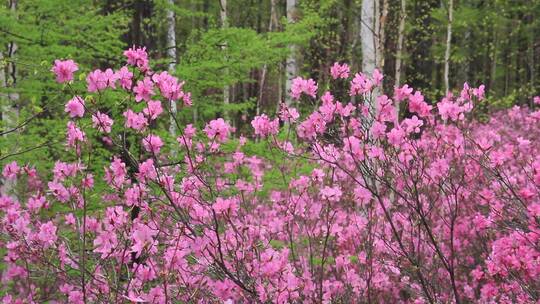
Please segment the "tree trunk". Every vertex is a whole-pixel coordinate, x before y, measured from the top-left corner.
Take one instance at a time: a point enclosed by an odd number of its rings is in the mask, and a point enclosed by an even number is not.
[[[377,61],[377,45],[378,45],[376,36],[378,31],[376,27],[376,5],[375,0],[363,0],[362,3],[360,31],[360,35],[362,50],[362,73],[371,74],[375,68]]]
[[[445,51],[444,64],[444,78],[445,92],[449,92],[449,69],[450,59],[451,43],[452,33],[453,11],[453,0],[448,0],[448,17],[446,47]]]
[[[223,90],[223,94],[224,112],[223,116],[226,121],[230,122],[229,114],[227,109],[230,102],[230,86],[228,85],[224,85]],[[224,29],[228,28],[227,5],[227,0],[220,0],[220,13],[221,25],[222,29]],[[228,73],[228,69],[225,69],[224,74],[227,75]],[[227,48],[226,43],[223,47],[224,51]]]
[[[286,60],[286,81],[285,85],[286,93],[286,103],[289,107],[292,103],[292,99],[290,93],[293,78],[298,74],[298,69],[296,55],[297,50],[297,46],[293,44],[289,45],[289,50],[290,54]],[[296,6],[297,0],[286,0],[286,7],[287,21],[290,23],[295,22],[296,16]]]
[[[15,60],[16,54],[18,47],[14,41],[7,44],[7,50],[5,58],[7,62],[5,69],[1,71],[0,76],[0,95],[1,113],[3,125],[5,130],[13,129],[16,126],[19,115],[18,105],[19,97],[19,93],[14,90],[17,84],[17,72]],[[6,181],[0,188],[0,193],[12,194],[17,182],[12,181]],[[11,0],[8,2],[9,8],[14,15],[17,8],[17,0]],[[3,50],[0,50],[0,61],[4,60]],[[10,134],[6,134],[5,137],[10,136]]]
[[[363,0],[360,17],[360,35],[362,54],[362,72],[371,76],[376,67],[377,62],[377,52],[379,43],[378,38],[379,29],[378,18],[377,0]],[[371,117],[373,117],[375,113],[374,98],[365,98],[364,103],[370,110],[372,114]],[[376,88],[371,95],[372,97],[378,95],[380,91]],[[371,118],[369,118],[368,124],[372,123]]]
[[[383,0],[383,4],[380,18],[377,26],[379,27],[378,35],[380,36],[376,39],[378,43],[377,46],[378,46],[376,54],[377,60],[376,64],[378,68],[382,71],[384,71],[385,59],[384,53],[386,40],[386,28],[387,18],[388,14],[389,0]]]
[[[176,32],[175,28],[176,24],[174,11],[170,7],[166,9],[167,27],[167,35],[166,42],[167,56],[169,59],[168,70],[170,74],[175,73],[176,64],[177,60],[176,43]],[[175,101],[170,101],[170,109],[171,113],[169,131],[170,135],[175,138],[177,133],[176,126],[175,118],[177,111],[177,105]],[[174,0],[168,0],[168,5],[172,7],[175,5]]]
[[[398,36],[397,49],[396,53],[395,74],[395,83],[394,87],[399,87],[401,84],[402,62],[403,53],[402,55],[404,37],[405,33],[406,7],[406,0],[401,0],[400,17],[399,21]]]

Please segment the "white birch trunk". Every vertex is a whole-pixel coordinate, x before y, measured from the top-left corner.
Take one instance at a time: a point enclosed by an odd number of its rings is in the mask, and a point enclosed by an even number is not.
[[[376,67],[378,56],[377,51],[379,47],[378,35],[379,31],[377,0],[363,0],[360,19],[360,36],[362,51],[362,72],[367,75],[371,76]],[[375,98],[373,97],[379,95],[380,90],[374,89],[371,95],[364,99],[364,103],[369,109],[373,117],[375,113]],[[372,124],[371,116],[366,122],[367,126]]]
[[[403,55],[402,53],[404,37],[405,33],[404,32],[405,28],[406,14],[406,0],[401,0],[400,17],[399,21],[398,34],[398,38],[396,54],[395,71],[395,79],[394,77],[395,82],[394,87],[399,87],[401,84],[402,60]]]
[[[168,70],[170,74],[176,73],[175,72],[177,58],[176,45],[175,16],[174,12],[171,8],[167,8],[166,12],[167,26],[167,38],[166,40],[167,56],[169,60]],[[175,118],[177,111],[177,103],[171,100],[170,105],[171,116],[170,121],[169,132],[172,137],[175,138],[177,133],[176,126]],[[174,0],[167,0],[170,7],[174,6]]]
[[[376,36],[378,32],[376,8],[376,0],[363,0],[362,3],[360,30],[360,36],[362,51],[362,71],[366,74],[371,74],[375,69],[377,61],[377,52],[378,42]]]
[[[406,10],[406,0],[401,0],[400,15],[398,30],[398,39],[396,53],[395,71],[394,84],[394,88],[401,86],[402,63],[403,51],[403,45],[405,32]],[[395,109],[396,113],[396,118],[399,122],[400,109],[399,104],[397,104]]]
[[[447,34],[445,54],[444,61],[444,78],[445,92],[449,92],[449,71],[451,44],[452,33],[453,11],[453,0],[448,0],[448,15]]]
[[[296,57],[297,46],[292,43],[289,47],[289,55],[286,61],[286,84],[285,82],[286,95],[285,99],[286,101],[286,105],[289,106],[292,104],[292,99],[290,93],[292,85],[292,80],[297,76],[298,72],[298,65]],[[296,8],[297,0],[286,0],[286,7],[287,20],[290,24],[295,21]]]

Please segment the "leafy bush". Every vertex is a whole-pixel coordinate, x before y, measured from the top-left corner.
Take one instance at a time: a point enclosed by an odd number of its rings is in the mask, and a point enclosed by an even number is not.
[[[373,75],[333,73],[334,77],[350,82],[350,95],[355,95],[356,104],[338,102],[330,92],[320,92],[315,81],[295,78],[291,94],[301,102],[320,98],[321,104],[302,121],[297,110],[283,105],[276,119],[261,114],[252,121],[255,141],[244,137],[232,140],[234,131],[225,119],[210,120],[202,130],[176,122],[181,135],[172,143],[163,132],[156,129],[158,119],[169,121],[169,101],[191,105],[190,94],[183,91],[183,83],[165,72],[151,71],[144,48],[125,51],[128,65],[118,70],[94,71],[87,75],[87,92],[77,91],[67,76],[60,80],[75,98],[67,103],[66,153],[54,166],[52,180],[42,180],[32,165],[9,164],[3,168],[4,192],[0,199],[2,242],[5,248],[2,287],[4,303],[26,303],[61,302],[78,303],[147,302],[151,303],[192,302],[362,303],[372,302],[435,303],[443,302],[528,303],[539,300],[540,174],[538,111],[516,108],[494,114],[486,125],[472,120],[475,104],[483,100],[483,87],[471,88],[466,84],[458,96],[449,94],[435,106],[428,105],[420,92],[406,86],[396,89],[393,98],[376,94],[383,77],[377,70]],[[107,149],[113,156],[103,170],[95,168],[92,157],[97,149]],[[100,107],[107,95],[116,97],[112,113]],[[400,121],[395,107],[399,104],[411,114]],[[94,188],[95,176],[106,180],[107,188]],[[62,65],[73,71],[72,63],[56,62],[56,73]]]

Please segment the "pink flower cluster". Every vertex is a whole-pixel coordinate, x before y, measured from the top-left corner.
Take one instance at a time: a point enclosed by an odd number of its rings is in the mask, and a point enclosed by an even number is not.
[[[275,120],[270,120],[265,114],[260,115],[262,116],[257,116],[252,120],[251,124],[254,129],[254,131],[255,135],[259,135],[264,137],[270,135],[275,135],[278,133],[279,129],[279,119],[277,118],[273,119]]]
[[[68,82],[73,80],[73,75],[78,69],[78,65],[72,60],[67,60],[63,61],[59,60],[55,60],[54,65],[51,70],[56,76],[56,80],[59,84],[60,83]]]
[[[71,303],[172,303],[367,303],[537,303],[540,284],[540,110],[517,107],[494,113],[486,124],[471,118],[472,108],[485,97],[482,85],[475,89],[466,85],[458,95],[449,94],[432,107],[421,93],[407,86],[395,89],[393,96],[378,94],[383,76],[377,72],[370,76],[356,74],[349,84],[350,93],[357,96],[354,102],[336,92],[324,92],[317,98],[317,83],[299,78],[295,91],[321,100],[317,109],[301,118],[297,110],[282,106],[277,119],[263,114],[252,119],[251,126],[268,152],[257,156],[243,138],[231,140],[233,129],[222,117],[210,121],[201,132],[190,124],[177,126],[181,132],[175,143],[149,127],[151,121],[160,119],[164,104],[175,99],[179,83],[163,73],[151,74],[144,49],[127,50],[128,63],[139,69],[142,76],[129,79],[141,89],[121,86],[122,100],[132,100],[124,114],[125,124],[112,126],[112,118],[89,97],[82,111],[77,96],[65,106],[72,119],[67,124],[68,150],[76,152],[51,165],[53,173],[40,175],[33,168],[9,161],[2,170],[2,182],[18,183],[11,193],[0,193],[0,241],[4,248],[2,275],[2,301],[6,303],[66,302]],[[100,140],[85,128],[93,128],[109,137],[108,149],[115,155],[102,171],[86,162]],[[140,114],[134,111],[137,95],[146,106]],[[406,118],[396,115],[398,103],[409,111]],[[103,176],[106,187],[94,187],[94,177]],[[85,113],[91,113],[92,123],[84,124]],[[290,129],[279,136],[280,124]],[[285,135],[296,131],[293,139]]]
[[[314,98],[316,97],[316,95],[318,87],[314,80],[312,79],[307,79],[307,80],[300,77],[296,78],[292,80],[291,90],[291,94],[292,98],[298,100],[300,97],[302,93]]]
[[[109,68],[104,71],[98,69],[88,73],[86,80],[88,93],[102,92],[107,89],[115,90],[119,88],[126,92],[132,93],[136,102],[144,101],[146,106],[141,113],[135,112],[130,108],[123,113],[125,127],[133,129],[139,132],[143,132],[151,122],[157,119],[164,111],[159,97],[168,102],[182,99],[186,107],[191,105],[191,94],[182,90],[183,82],[179,82],[177,78],[170,75],[166,72],[154,73],[149,68],[148,56],[144,48],[134,48],[123,52],[127,59],[128,66],[124,66],[115,71]],[[77,66],[72,60],[62,61],[56,61],[52,69],[61,83],[72,79],[72,73],[77,70]],[[110,133],[113,121],[107,114],[97,111],[91,113],[92,126],[100,132]],[[72,118],[83,118],[85,113],[85,102],[83,98],[77,95],[66,103],[65,110]],[[78,132],[73,124],[68,129],[69,144],[73,146],[77,140],[82,141],[85,132]],[[129,65],[139,70],[141,74],[141,79],[134,79],[134,73],[130,70]],[[156,96],[155,88],[159,89],[159,96]]]
[[[334,79],[342,78],[345,79],[349,77],[350,69],[348,65],[346,64],[340,64],[337,62],[335,62],[330,71],[331,75],[333,78]]]

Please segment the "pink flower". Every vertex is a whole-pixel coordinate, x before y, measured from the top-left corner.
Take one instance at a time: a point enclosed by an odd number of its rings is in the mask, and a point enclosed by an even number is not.
[[[88,189],[93,188],[94,184],[94,179],[92,174],[88,173],[85,177],[82,178],[81,183],[81,187]]]
[[[184,96],[182,89],[184,82],[178,82],[178,79],[176,77],[172,76],[165,71],[164,72],[153,74],[152,79],[158,87],[163,97],[164,97],[168,100],[172,100],[176,101]]]
[[[86,79],[87,83],[87,91],[90,92],[95,92],[103,90],[107,88],[109,79],[105,73],[98,69],[88,74]]]
[[[143,108],[143,112],[149,119],[150,120],[155,120],[161,113],[162,115],[163,110],[161,102],[158,100],[156,101],[149,101],[147,102],[147,106],[144,110]]]
[[[337,62],[335,62],[330,71],[333,78],[334,79],[342,78],[345,79],[349,77],[350,69],[348,65],[346,64],[341,65]]]
[[[98,131],[106,133],[110,133],[111,132],[111,128],[113,124],[113,120],[106,114],[102,113],[98,111],[93,115],[92,116],[93,127],[97,129]]]
[[[218,118],[218,119],[210,121],[206,126],[204,130],[204,131],[209,139],[214,140],[218,142],[223,142],[227,141],[228,138],[231,131],[231,127],[222,118]]]
[[[313,112],[308,118],[299,125],[297,129],[298,133],[301,138],[314,138],[318,134],[323,134],[326,129],[326,122],[320,112]]]
[[[41,224],[39,232],[37,236],[37,238],[43,245],[45,249],[50,247],[57,241],[56,230],[57,232],[57,228],[50,220],[49,222],[42,224]]]
[[[254,128],[256,136],[257,135],[259,135],[264,137],[270,135],[274,135],[278,133],[279,131],[279,121],[277,118],[271,121],[265,114],[260,115],[262,116],[256,116],[252,122],[251,123],[252,127]]]
[[[139,167],[137,177],[141,180],[154,180],[157,178],[157,174],[156,169],[154,165],[153,159],[149,159],[139,164]]]
[[[148,245],[155,243],[153,238],[157,233],[158,231],[149,227],[148,225],[142,224],[137,224],[131,234],[131,238],[133,242],[133,247],[132,245],[131,250],[139,256],[144,248]]]
[[[120,187],[124,184],[127,173],[126,165],[119,158],[115,156],[109,167],[105,169],[105,174],[104,178],[107,183],[116,187]]]
[[[142,143],[146,151],[154,154],[158,154],[159,153],[162,146],[163,146],[163,142],[159,136],[153,135],[151,134],[146,137],[142,139]]]
[[[148,126],[148,122],[146,118],[143,113],[137,113],[133,112],[130,108],[127,111],[122,114],[125,118],[125,127],[134,129],[138,131],[142,131],[144,129]]]
[[[238,208],[238,204],[237,200],[233,198],[229,198],[225,199],[218,197],[215,202],[212,206],[213,210],[217,213],[235,212]]]
[[[384,77],[382,73],[377,69],[374,69],[372,76],[374,82],[377,86],[381,84]]]
[[[78,290],[73,290],[68,293],[68,299],[70,304],[84,304],[84,296],[82,292]]]
[[[67,139],[68,147],[74,147],[76,146],[78,142],[84,142],[86,137],[84,132],[78,128],[74,122],[70,120],[67,124]]]
[[[54,175],[54,180],[57,181],[62,181],[70,177],[75,177],[81,168],[80,164],[74,163],[66,163],[58,161],[55,164],[53,171]]]
[[[136,48],[134,45],[133,47],[125,51],[124,50],[124,54],[127,58],[127,63],[134,66],[138,67],[142,72],[145,72],[149,69],[148,64],[148,56],[146,50],[146,48]]]
[[[69,225],[75,226],[76,224],[76,219],[73,213],[69,213],[64,216],[65,222],[68,226]]]
[[[151,97],[154,93],[153,88],[153,84],[152,80],[148,77],[145,77],[142,81],[138,81],[136,86],[134,87],[133,92],[136,93],[135,101],[140,102],[141,100],[150,101]]]
[[[64,203],[68,201],[70,198],[70,194],[68,190],[61,183],[55,182],[49,182],[48,185],[49,189],[54,197],[59,201]]]
[[[188,124],[184,129],[184,137],[191,139],[196,133],[196,129],[192,124]]]
[[[85,110],[84,106],[85,104],[84,100],[79,96],[75,96],[65,104],[65,112],[69,113],[70,117],[74,118],[75,117],[83,117]]]
[[[394,128],[387,134],[388,142],[396,147],[399,147],[402,143],[404,139],[405,135],[405,132],[400,128]]]
[[[193,104],[191,97],[191,93],[189,92],[184,92],[183,96],[182,97],[183,102],[184,100],[184,105],[188,107],[192,106]]]
[[[419,119],[418,118],[416,115],[413,115],[413,117],[409,119],[410,118],[404,119],[405,120],[401,123],[405,126],[405,129],[407,134],[414,132],[414,133],[418,133],[420,132],[420,128],[423,124],[423,121]]]
[[[4,166],[2,173],[3,177],[8,180],[15,180],[17,176],[17,174],[19,174],[21,170],[16,161],[14,161]]]
[[[344,140],[344,145],[345,143],[344,150],[352,155],[356,161],[360,161],[364,159],[364,147],[360,140],[354,136],[350,136]]]
[[[320,190],[321,196],[322,198],[332,202],[338,202],[341,198],[342,194],[343,194],[340,187],[338,186],[331,187],[327,186],[325,186]]]
[[[45,196],[33,196],[29,198],[27,204],[27,208],[31,211],[38,212],[42,207],[46,206],[46,200]]]
[[[406,99],[412,94],[413,90],[413,88],[410,88],[406,83],[403,87],[394,89],[394,97],[393,99],[398,102]]]
[[[111,69],[109,68],[102,73],[102,76],[105,80],[106,78],[107,84],[108,86],[113,89],[116,89],[116,83],[120,76]]]
[[[424,96],[418,91],[416,91],[414,95],[410,95],[409,98],[409,111],[415,113],[416,113],[421,117],[427,117],[430,113],[432,106],[428,105],[424,100]]]
[[[539,103],[540,105],[540,96],[535,96],[533,99],[533,103],[538,105]]]
[[[300,116],[296,108],[290,108],[285,105],[287,104],[281,103],[280,105],[280,109],[279,116],[281,120],[285,122],[292,123],[296,122],[297,120]]]
[[[354,190],[354,197],[362,204],[368,203],[371,200],[372,196],[371,192],[369,190],[362,186],[357,186]]]
[[[372,89],[373,85],[373,83],[362,73],[357,73],[351,82],[350,93],[348,93],[352,96],[368,93]]]
[[[479,101],[480,100],[483,100],[485,96],[485,85],[481,84],[478,88],[474,88],[473,91],[473,95],[477,97]]]
[[[387,126],[385,124],[378,121],[374,121],[370,129],[371,135],[376,139],[380,138],[381,137],[385,134]]]
[[[111,253],[112,253],[118,244],[117,237],[116,233],[112,231],[102,230],[97,235],[93,242],[94,246],[94,252],[101,253],[101,258],[103,259],[107,257]]]
[[[467,109],[463,106],[461,106],[457,103],[453,102],[448,98],[443,98],[443,100],[437,103],[438,112],[442,120],[445,121],[449,119],[455,121],[464,119],[464,113]]]
[[[131,89],[133,75],[125,65],[121,69],[116,72],[116,74],[115,78],[119,81],[122,88],[127,90]]]
[[[54,65],[51,70],[52,72],[56,74],[56,80],[58,83],[62,83],[67,82],[73,80],[73,76],[74,72],[78,70],[78,65],[72,60],[61,61],[59,60],[55,60]]]
[[[144,195],[144,191],[145,191],[144,187],[140,184],[136,184],[132,187],[127,189],[124,194],[125,198],[125,204],[128,206],[140,206],[141,204],[141,199]]]
[[[294,99],[298,100],[299,99],[301,94],[303,93],[314,98],[316,97],[317,89],[318,89],[317,85],[313,79],[309,79],[305,80],[300,77],[296,77],[298,78],[293,79],[291,89],[291,95]]]

